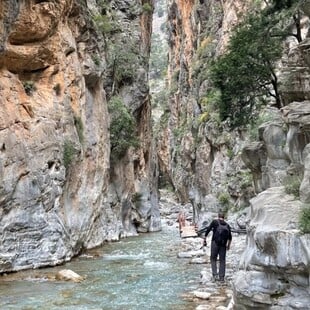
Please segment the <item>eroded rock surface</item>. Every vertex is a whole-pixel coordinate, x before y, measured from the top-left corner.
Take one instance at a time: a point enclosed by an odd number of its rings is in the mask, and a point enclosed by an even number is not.
[[[55,265],[71,259],[83,249],[98,246],[106,240],[118,240],[121,236],[133,235],[140,231],[159,230],[160,224],[157,201],[155,164],[151,155],[150,112],[146,74],[147,62],[142,62],[137,70],[139,78],[128,84],[130,98],[125,102],[139,121],[136,131],[141,144],[135,151],[129,150],[124,159],[118,162],[116,170],[111,169],[109,125],[110,121],[106,93],[110,91],[108,69],[105,34],[100,30],[95,18],[101,12],[99,6],[92,1],[59,0],[55,1],[5,1],[0,2],[0,208],[0,272]],[[127,25],[144,56],[148,58],[151,15],[144,13],[140,4],[135,1],[136,14],[127,16],[126,10],[118,22]],[[141,197],[138,205],[132,198],[138,191]],[[125,5],[116,0],[112,5]]]
[[[246,309],[250,308],[261,309],[306,309],[310,302],[309,288],[310,240],[309,235],[300,235],[298,228],[298,216],[301,206],[301,202],[297,200],[292,196],[285,194],[283,187],[273,187],[261,193],[256,197],[251,200],[250,222],[248,226],[247,243],[246,248],[241,258],[240,269],[234,276],[233,284],[235,293],[234,300],[236,309]]]

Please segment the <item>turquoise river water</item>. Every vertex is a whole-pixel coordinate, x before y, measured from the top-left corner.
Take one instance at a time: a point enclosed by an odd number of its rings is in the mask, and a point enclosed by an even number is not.
[[[196,307],[193,301],[183,297],[189,292],[199,287],[199,282],[201,266],[190,264],[187,259],[178,259],[177,254],[180,250],[181,241],[177,229],[167,228],[160,232],[145,234],[135,237],[123,239],[119,242],[105,244],[103,247],[90,251],[87,255],[83,255],[62,266],[22,272],[17,273],[18,277],[7,281],[12,275],[0,277],[0,309],[8,309],[31,310],[38,309],[57,310],[62,309],[71,310],[137,310],[147,309],[154,310],[190,310]],[[47,281],[47,274],[54,274],[61,269],[70,269],[87,278],[80,283],[53,281]]]

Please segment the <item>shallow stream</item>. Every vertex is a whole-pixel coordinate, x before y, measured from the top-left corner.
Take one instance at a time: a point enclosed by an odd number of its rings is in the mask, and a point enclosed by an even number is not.
[[[52,310],[56,309],[77,310],[83,309],[120,310],[152,309],[175,310],[190,310],[196,307],[193,301],[182,297],[199,286],[200,271],[202,267],[198,265],[189,264],[187,259],[178,259],[177,254],[180,249],[180,238],[176,229],[166,227],[161,232],[155,233],[143,234],[137,237],[128,238],[115,243],[110,243],[77,258],[63,266],[23,272],[0,277],[0,309],[15,309],[24,310],[45,309]],[[87,278],[83,282],[79,283],[52,281],[47,280],[48,275],[53,274],[62,269],[70,269]]]

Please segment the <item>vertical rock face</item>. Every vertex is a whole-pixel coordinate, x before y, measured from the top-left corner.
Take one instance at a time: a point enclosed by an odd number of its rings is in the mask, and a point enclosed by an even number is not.
[[[123,89],[124,96],[132,92],[127,104],[138,120],[139,147],[134,151],[130,149],[124,159],[111,168],[110,157],[109,117],[105,88],[108,78],[108,72],[105,41],[94,21],[94,15],[99,14],[95,3],[69,0],[45,1],[5,1],[0,2],[0,179],[0,272],[54,265],[68,260],[85,248],[97,246],[108,240],[117,240],[120,236],[134,233],[141,226],[144,231],[160,229],[155,178],[155,159],[151,156],[150,117],[146,72],[147,64],[138,68],[141,79],[128,86],[130,90]],[[143,14],[140,2],[136,2],[140,12],[135,17],[135,23],[129,24],[141,40],[139,44],[144,56],[148,58],[151,15]],[[137,190],[141,186],[143,195],[138,208],[131,197]],[[114,178],[116,170],[122,171],[123,177]]]
[[[206,100],[206,92],[209,88],[208,82],[205,75],[210,59],[223,52],[228,40],[230,30],[237,21],[237,16],[247,8],[247,1],[194,1],[170,0],[169,5],[168,20],[169,44],[170,45],[168,79],[170,91],[169,102],[170,116],[166,130],[163,134],[160,143],[160,156],[161,171],[167,171],[174,187],[181,201],[185,203],[189,201],[193,204],[197,215],[201,211],[217,211],[220,206],[219,202],[216,198],[220,196],[224,197],[229,192],[236,206],[242,206],[251,194],[250,183],[245,181],[247,172],[239,154],[243,146],[242,133],[225,131],[225,125],[218,122],[216,118],[204,111],[202,106]],[[242,185],[246,190],[240,191]],[[214,205],[211,201],[218,201]]]
[[[252,199],[250,216],[251,220],[248,226],[247,246],[241,258],[240,271],[236,273],[233,284],[235,293],[234,297],[236,309],[307,309],[309,305],[309,259],[310,239],[305,235],[298,234],[298,216],[301,206],[301,202],[296,200],[293,196],[288,195],[284,192],[283,187],[272,187]]]
[[[115,10],[115,15],[120,30],[108,37],[107,45],[113,48],[108,49],[110,66],[107,73],[108,77],[106,86],[109,99],[120,98],[133,116],[137,127],[138,147],[130,148],[126,155],[117,160],[115,154],[111,153],[111,164],[110,189],[115,192],[120,202],[121,217],[125,235],[130,235],[139,232],[154,231],[161,230],[159,212],[157,206],[157,159],[152,140],[151,123],[151,109],[148,82],[148,62],[150,50],[150,41],[152,29],[152,23],[153,1],[113,1],[109,6]],[[115,74],[114,66],[119,66],[119,71],[120,78]],[[113,56],[111,62],[111,49]]]
[[[212,59],[225,52],[231,29],[253,1],[194,1],[170,0],[169,5],[169,75],[170,89],[169,106],[171,115],[161,141],[160,164],[165,166],[161,171],[168,171],[169,176],[182,202],[192,201],[199,223],[204,211],[213,212],[225,206],[225,193],[229,193],[229,199],[235,206],[250,205],[247,245],[241,261],[240,271],[236,273],[234,281],[234,298],[236,309],[306,309],[309,304],[309,234],[301,235],[298,225],[298,215],[303,203],[309,203],[309,76],[309,45],[307,36],[308,28],[309,1],[303,1],[302,28],[302,43],[287,41],[287,48],[278,68],[279,89],[285,106],[280,110],[271,107],[267,110],[271,120],[258,127],[258,141],[248,143],[248,133],[238,130],[228,132],[225,123],[220,123],[212,108],[208,110],[208,104],[213,100],[206,70]],[[283,186],[286,178],[295,175],[301,184],[299,188],[299,198],[286,194]],[[164,138],[170,142],[165,143]],[[252,179],[254,187],[252,192]]]

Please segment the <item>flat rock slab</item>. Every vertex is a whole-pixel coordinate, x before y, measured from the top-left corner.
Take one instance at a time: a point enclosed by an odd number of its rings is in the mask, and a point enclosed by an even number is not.
[[[184,226],[182,227],[181,238],[199,237],[198,236],[196,232],[195,227],[196,226]]]

